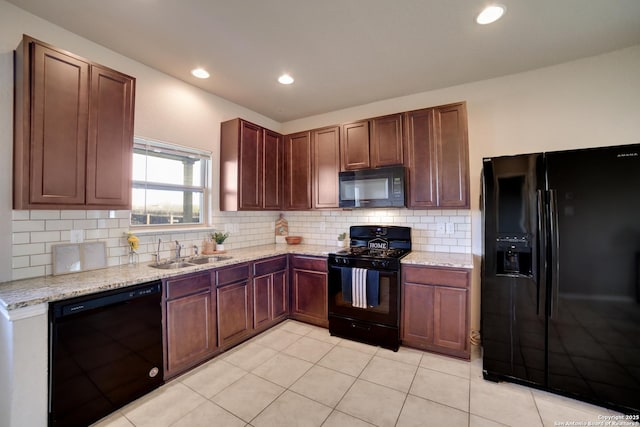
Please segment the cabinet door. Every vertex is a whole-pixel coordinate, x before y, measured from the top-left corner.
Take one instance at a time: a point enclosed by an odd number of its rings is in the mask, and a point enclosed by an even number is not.
[[[89,63],[33,42],[30,44],[32,56],[32,88],[30,160],[30,192],[29,203],[36,204],[83,205],[85,201],[85,167],[89,89]]]
[[[292,271],[291,291],[292,313],[292,317],[299,320],[326,327],[328,326],[327,272],[322,272],[305,270],[294,268]]]
[[[434,321],[433,328],[434,332],[433,337],[433,341],[434,345],[445,348],[462,351],[467,350],[468,343],[467,310],[467,289],[461,289],[442,287],[434,287],[434,294],[433,303]]]
[[[218,326],[218,340],[221,347],[227,347],[240,341],[251,334],[252,328],[252,307],[251,284],[247,281],[241,282],[217,288]]]
[[[264,209],[278,210],[282,208],[283,204],[283,185],[284,163],[284,141],[281,135],[267,129],[264,129],[263,133],[264,137],[263,142],[263,205]]]
[[[215,309],[211,293],[208,291],[172,300],[166,302],[167,342],[167,376],[172,376],[194,365],[213,353],[216,348],[215,315]]]
[[[313,155],[313,182],[314,186],[313,197],[313,209],[328,208],[339,208],[339,192],[338,176],[340,169],[340,165],[339,126],[329,128],[321,129],[312,131]]]
[[[275,322],[286,317],[288,313],[288,301],[289,297],[287,275],[287,270],[281,271],[273,274],[272,283],[272,317]]]
[[[262,128],[249,122],[240,121],[239,154],[238,176],[239,182],[239,209],[253,210],[261,208],[262,204],[262,199],[263,183],[262,179],[263,173],[263,137]]]
[[[438,180],[438,203],[440,207],[449,207],[460,208],[469,207],[469,184],[467,126],[466,108],[464,103],[435,108],[435,138],[437,142]]]
[[[402,114],[396,114],[377,118],[371,120],[370,156],[371,160],[371,167],[374,168],[385,166],[398,165],[403,165],[403,147]]]
[[[285,140],[285,209],[294,210],[302,210],[311,209],[312,205],[311,184],[311,143],[310,132],[302,132],[292,135],[288,135]]]
[[[370,168],[369,143],[369,120],[356,122],[342,125],[342,136],[340,141],[341,153],[341,170],[356,170]]]
[[[417,347],[426,348],[428,344],[433,343],[434,323],[434,317],[433,313],[434,303],[434,287],[415,283],[405,283],[403,286],[403,301],[401,333],[402,341]]]
[[[253,328],[257,329],[269,323],[273,319],[271,301],[272,287],[272,274],[253,278]]]
[[[436,146],[433,135],[433,126],[434,114],[433,109],[424,109],[405,113],[404,121],[407,143],[405,159],[409,177],[407,185],[409,194],[408,203],[408,208],[425,208],[437,206],[437,187],[438,183],[436,161]]]
[[[91,205],[125,208],[130,209],[133,135],[134,99],[134,79],[120,73],[93,65],[91,69],[91,93],[90,97],[87,153],[86,204]]]

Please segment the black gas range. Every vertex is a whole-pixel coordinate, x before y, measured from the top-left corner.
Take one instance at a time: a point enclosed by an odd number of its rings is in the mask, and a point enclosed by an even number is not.
[[[400,260],[411,251],[411,229],[407,227],[385,226],[351,226],[349,236],[350,247],[330,254],[328,262],[329,272],[329,290],[328,294],[329,322],[330,334],[397,350],[400,343],[399,330],[400,296]]]

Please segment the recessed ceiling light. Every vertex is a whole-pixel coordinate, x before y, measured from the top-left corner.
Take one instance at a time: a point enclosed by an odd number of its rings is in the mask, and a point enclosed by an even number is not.
[[[479,24],[483,25],[492,23],[496,21],[502,17],[506,10],[506,7],[502,5],[492,5],[487,7],[477,16],[476,21]]]
[[[195,68],[197,69],[193,69],[191,72],[192,75],[198,78],[203,79],[209,78],[210,74],[205,70],[201,68]]]
[[[288,74],[283,74],[278,78],[278,82],[282,84],[287,85],[292,84],[294,81],[293,77],[292,77]]]

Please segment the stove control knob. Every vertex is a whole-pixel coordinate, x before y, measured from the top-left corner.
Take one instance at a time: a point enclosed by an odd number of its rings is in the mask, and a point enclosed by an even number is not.
[[[387,261],[381,261],[380,264],[381,267],[384,268],[388,268],[389,264],[389,262]]]
[[[371,266],[374,268],[378,267],[379,263],[378,261],[371,261]]]

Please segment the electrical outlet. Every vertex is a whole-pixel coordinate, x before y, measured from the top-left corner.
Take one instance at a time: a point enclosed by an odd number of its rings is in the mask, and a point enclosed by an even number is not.
[[[442,233],[446,232],[445,231],[445,223],[441,222],[437,222],[439,223],[436,223],[437,229],[436,227],[437,232]]]
[[[448,234],[454,234],[455,230],[455,228],[454,223],[448,222],[445,227],[445,233]]]

